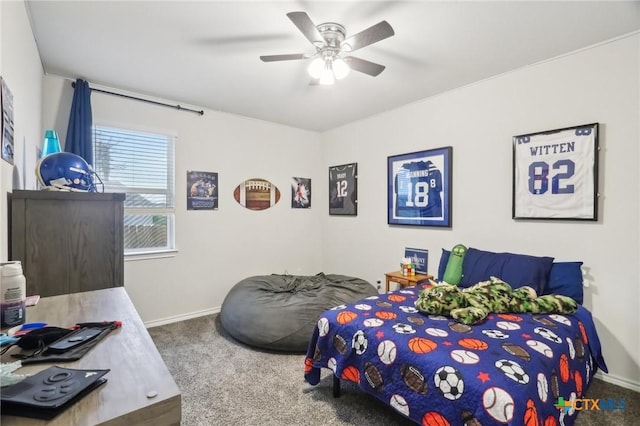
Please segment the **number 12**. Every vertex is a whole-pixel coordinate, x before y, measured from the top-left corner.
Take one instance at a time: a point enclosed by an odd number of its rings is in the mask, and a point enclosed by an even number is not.
[[[348,182],[345,180],[338,180],[340,181],[336,181],[337,193],[337,197],[339,198],[346,197],[347,195],[347,188]]]

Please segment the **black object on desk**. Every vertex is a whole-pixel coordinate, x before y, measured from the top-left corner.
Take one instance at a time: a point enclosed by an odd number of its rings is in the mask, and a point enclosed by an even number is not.
[[[121,321],[106,321],[102,323],[84,323],[74,326],[75,330],[69,330],[56,327],[47,327],[33,331],[23,336],[15,345],[19,346],[24,349],[36,349],[25,353],[25,351],[15,354],[11,356],[22,360],[22,365],[26,365],[47,362],[51,363],[56,362],[68,362],[75,361],[81,358],[107,335],[113,330],[121,326]],[[60,331],[69,332],[62,335],[55,341],[42,341],[38,338],[30,339],[32,333],[37,333],[39,337],[44,336],[47,329],[55,329],[54,332]],[[28,348],[21,342],[26,339],[33,340],[31,347]],[[32,345],[39,341],[34,347]]]
[[[111,370],[83,370],[62,368],[57,366],[52,366],[13,385],[0,388],[0,403],[3,414],[49,420],[55,417],[91,391],[107,381],[103,376]]]

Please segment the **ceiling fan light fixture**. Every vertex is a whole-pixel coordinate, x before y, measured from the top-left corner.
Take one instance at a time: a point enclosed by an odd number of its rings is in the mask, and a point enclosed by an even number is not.
[[[267,62],[297,60],[314,58],[307,68],[307,72],[313,79],[312,84],[332,85],[337,80],[344,79],[350,73],[351,69],[374,77],[378,75],[386,68],[382,65],[350,56],[350,53],[395,35],[394,30],[387,21],[381,21],[346,39],[346,30],[342,25],[331,22],[326,22],[316,26],[304,11],[286,13],[289,18],[315,48],[315,52],[306,54],[303,53],[259,56],[263,62]],[[341,58],[341,54],[349,54],[345,59]]]
[[[324,66],[321,74],[319,80],[319,84],[322,85],[333,85],[335,81],[334,71],[333,70],[331,61],[328,60],[324,62]]]
[[[319,57],[312,61],[307,69],[308,73],[311,77],[315,79],[319,79],[321,76],[323,72],[325,65],[325,61],[323,58]]]
[[[332,66],[334,75],[336,79],[340,80],[344,78],[349,75],[351,69],[345,61],[341,58],[336,58],[333,62]]]

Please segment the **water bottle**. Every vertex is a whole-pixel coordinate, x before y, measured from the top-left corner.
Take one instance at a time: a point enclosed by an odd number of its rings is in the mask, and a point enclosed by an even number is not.
[[[26,317],[26,280],[23,274],[21,264],[18,260],[12,262],[0,263],[0,287],[1,291],[0,302],[0,324],[2,328],[20,325],[25,323]]]

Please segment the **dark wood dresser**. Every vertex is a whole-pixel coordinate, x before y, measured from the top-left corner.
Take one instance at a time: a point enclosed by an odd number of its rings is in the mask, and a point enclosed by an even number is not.
[[[10,238],[9,259],[21,261],[26,281],[27,295],[38,294],[43,297],[123,286],[124,276],[124,254],[123,231],[124,193],[97,193],[15,190],[10,195]]]

